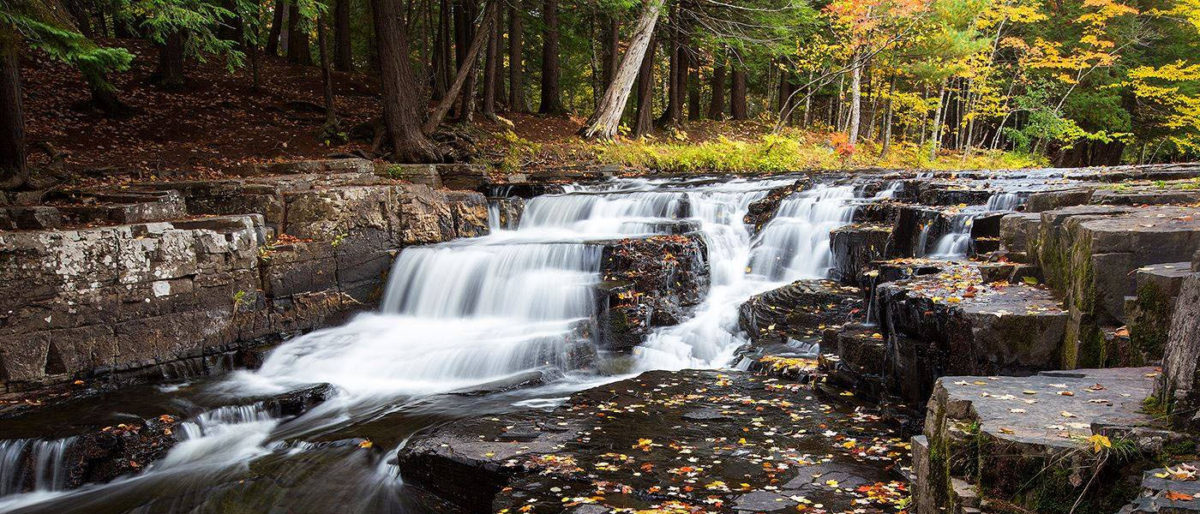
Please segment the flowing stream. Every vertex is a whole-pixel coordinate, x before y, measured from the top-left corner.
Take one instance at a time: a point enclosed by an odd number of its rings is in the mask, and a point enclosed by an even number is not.
[[[737,307],[752,295],[800,278],[824,278],[830,269],[829,231],[852,221],[856,203],[891,198],[896,188],[862,199],[853,185],[821,184],[783,199],[775,217],[755,236],[743,221],[750,205],[790,179],[677,181],[628,179],[568,188],[566,193],[528,199],[518,224],[491,221],[491,235],[404,250],[396,258],[380,311],[360,314],[348,323],[294,338],[271,352],[259,370],[236,372],[207,383],[160,388],[155,394],[179,403],[181,389],[213,406],[192,415],[176,436],[182,441],[140,475],[64,492],[57,459],[72,440],[9,440],[0,445],[0,511],[59,512],[207,512],[238,506],[249,511],[426,511],[418,493],[405,488],[389,459],[411,434],[425,427],[459,418],[522,408],[551,409],[575,391],[653,369],[726,367],[745,340],[737,326]],[[597,354],[590,324],[596,312],[594,288],[600,281],[600,241],[626,237],[698,230],[707,244],[712,286],[705,300],[679,325],[657,329],[629,356]],[[332,384],[336,394],[298,419],[280,419],[256,404],[233,405],[236,400],[280,393],[320,383]],[[18,494],[16,471],[31,452],[36,456],[36,491]],[[382,459],[355,446],[360,436],[387,450]],[[504,384],[528,383],[532,376],[543,385],[505,391]]]

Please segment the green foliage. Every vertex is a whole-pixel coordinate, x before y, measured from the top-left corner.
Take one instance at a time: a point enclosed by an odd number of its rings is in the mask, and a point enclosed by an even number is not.
[[[0,0],[0,31],[5,26],[10,27],[19,34],[33,47],[43,51],[53,58],[77,67],[89,81],[104,89],[112,88],[104,78],[106,72],[128,70],[133,55],[123,48],[109,48],[99,46],[76,30],[69,20],[63,18],[58,8],[37,1],[21,0]]]
[[[235,13],[214,3],[204,0],[126,0],[127,2],[119,12],[123,21],[136,26],[153,42],[162,45],[167,43],[167,39],[178,33],[184,34],[184,54],[201,62],[205,62],[209,55],[223,55],[226,59],[227,67],[232,70],[243,65],[245,54],[237,47],[238,42],[220,38],[217,29],[236,18]]]
[[[1009,169],[1041,165],[1042,161],[1024,154],[1005,152],[979,152],[969,157],[950,155],[929,159],[928,152],[908,143],[894,144],[887,158],[880,158],[878,149],[871,143],[859,144],[859,150],[848,156],[838,154],[833,138],[825,139],[810,133],[789,130],[779,134],[765,134],[746,140],[735,140],[722,137],[709,141],[690,143],[685,139],[659,140],[644,138],[594,144],[597,158],[602,163],[623,165],[673,173],[747,171],[772,173],[805,170],[826,170],[877,167],[931,169]]]

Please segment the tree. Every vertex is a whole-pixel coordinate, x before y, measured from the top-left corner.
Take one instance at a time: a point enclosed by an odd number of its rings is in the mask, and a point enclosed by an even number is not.
[[[615,136],[635,79],[638,75],[651,41],[653,32],[663,4],[663,0],[645,0],[631,42],[618,67],[612,81],[608,85],[595,114],[589,120],[580,132],[585,138],[610,139]]]
[[[11,0],[0,4],[0,190],[19,189],[28,185],[30,174],[26,160],[23,102],[18,57],[23,35],[30,46],[44,51],[51,57],[76,67],[94,87],[111,88],[104,79],[104,73],[111,71],[125,71],[133,56],[125,49],[101,47],[75,30],[70,20],[64,17],[66,10],[55,0]]]
[[[1,23],[0,28],[0,190],[8,190],[20,188],[26,184],[29,178],[25,152],[25,139],[21,84],[19,70],[18,47],[21,42],[13,23]]]
[[[521,0],[511,0],[509,12],[509,29],[508,33],[509,39],[509,108],[512,112],[523,113],[529,110],[525,96],[523,50],[523,13],[521,9]]]
[[[309,20],[314,17],[310,13],[306,13],[306,3],[301,0],[293,0],[289,7],[287,61],[292,64],[312,65],[312,57],[309,42],[309,31],[310,27]]]
[[[333,62],[334,68],[340,71],[348,72],[353,70],[351,39],[351,29],[350,0],[335,0],[334,13],[334,41]]]
[[[731,118],[734,120],[748,120],[747,99],[747,81],[745,65],[739,61],[736,57],[732,61],[732,70],[731,83],[730,104]]]
[[[714,69],[711,78],[710,89],[711,93],[710,102],[708,110],[708,118],[715,120],[720,120],[724,119],[725,108],[726,68],[724,51],[723,49],[714,56]]]
[[[481,22],[470,45],[465,54],[454,82],[450,87],[446,95],[435,108],[423,125],[423,130],[426,135],[434,133],[460,94],[471,95],[471,91],[465,88],[468,79],[474,75],[474,65],[483,49],[487,38],[489,29],[494,23],[498,11],[497,0],[490,0],[484,18]]]
[[[151,77],[151,81],[165,88],[178,88],[185,84],[185,59],[192,58],[203,62],[210,55],[224,55],[230,70],[243,64],[244,53],[238,49],[238,41],[221,38],[215,28],[236,17],[232,11],[203,0],[133,0],[121,14],[128,22],[137,23],[151,41],[159,47],[158,67]]]
[[[420,122],[424,100],[420,94],[420,89],[413,77],[409,60],[410,50],[407,30],[401,24],[395,0],[371,0],[371,4],[379,53],[379,62],[384,118],[392,148],[392,159],[401,162],[438,162],[441,156],[438,150],[422,131]]]
[[[568,111],[563,104],[560,83],[561,72],[560,65],[559,46],[560,32],[558,14],[558,0],[543,0],[543,19],[545,27],[543,37],[541,87],[541,100],[539,112],[543,114],[554,115],[564,114]]]
[[[655,52],[657,47],[655,37],[652,33],[639,68],[637,80],[638,94],[638,101],[633,132],[634,136],[643,136],[651,133],[653,129],[653,107],[654,63]]]
[[[484,90],[482,114],[490,120],[496,119],[496,108],[499,69],[501,65],[499,51],[498,8],[498,2],[494,0],[488,4],[489,16],[495,21],[487,25],[486,32],[487,36],[484,81]]]
[[[272,21],[267,38],[265,53],[272,56],[277,56],[283,27],[286,22],[285,18],[288,8],[287,0],[275,0],[273,10],[273,16]]]

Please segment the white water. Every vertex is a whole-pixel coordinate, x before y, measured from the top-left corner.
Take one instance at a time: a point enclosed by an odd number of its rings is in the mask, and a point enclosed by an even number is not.
[[[75,441],[74,437],[54,440],[20,439],[0,441],[0,496],[17,493],[27,484],[31,484],[35,491],[56,491],[64,488],[68,477],[64,462],[65,455]]]
[[[470,388],[548,368],[560,370],[563,378],[545,390],[550,399],[523,400],[525,407],[551,407],[572,391],[622,377],[599,375],[588,369],[590,340],[589,320],[594,314],[593,286],[598,283],[600,246],[587,242],[678,230],[681,219],[686,228],[698,228],[707,243],[712,284],[708,296],[691,318],[676,326],[655,330],[635,352],[633,371],[727,366],[744,339],[737,326],[737,307],[752,295],[800,278],[825,278],[830,267],[829,232],[853,219],[855,187],[820,185],[782,200],[776,217],[754,239],[743,220],[749,205],[788,180],[740,180],[692,185],[659,181],[621,180],[599,186],[577,187],[564,194],[530,199],[515,231],[499,228],[499,212],[488,213],[494,233],[484,237],[404,250],[396,259],[380,312],[361,314],[346,324],[292,339],[272,352],[259,370],[234,373],[214,390],[245,396],[280,393],[317,383],[332,383],[337,394],[304,416],[305,422],[283,425],[258,405],[219,408],[191,419],[180,428],[181,442],[143,475],[102,487],[118,488],[158,475],[186,472],[190,469],[221,470],[246,467],[250,461],[281,447],[279,441],[321,427],[345,425],[411,399]],[[6,499],[10,506],[42,501],[41,492]]]
[[[965,259],[970,251],[972,241],[971,234],[974,218],[981,214],[979,206],[971,206],[954,215],[951,221],[951,230],[939,239],[930,257],[941,259]],[[988,213],[1014,211],[1024,200],[1022,196],[1016,193],[993,193],[982,208],[984,212]],[[930,224],[923,228],[919,245],[923,249],[927,239]]]

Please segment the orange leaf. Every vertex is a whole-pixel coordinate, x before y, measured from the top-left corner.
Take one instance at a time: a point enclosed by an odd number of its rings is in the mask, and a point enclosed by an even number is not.
[[[1195,499],[1192,495],[1171,491],[1167,491],[1165,496],[1168,500],[1175,501],[1191,501]]]

